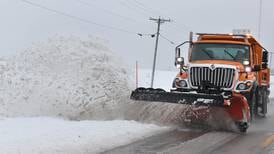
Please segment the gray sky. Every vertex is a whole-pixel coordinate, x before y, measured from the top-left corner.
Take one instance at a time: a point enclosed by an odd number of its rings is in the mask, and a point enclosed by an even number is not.
[[[246,28],[251,29],[252,33],[257,37],[258,28],[259,6],[259,0],[171,0],[167,1],[153,0],[58,0],[27,0],[29,1],[66,14],[89,21],[84,22],[77,19],[73,19],[38,7],[33,6],[20,0],[0,0],[0,17],[1,21],[0,36],[1,43],[0,48],[0,55],[5,56],[9,56],[30,46],[34,42],[45,40],[49,37],[56,34],[66,35],[70,34],[84,36],[91,35],[100,37],[108,41],[108,45],[111,49],[124,58],[126,62],[133,64],[137,59],[142,67],[151,67],[154,49],[155,39],[148,36],[139,37],[137,33],[156,33],[156,23],[149,21],[149,17],[156,17],[161,16],[167,18],[171,18],[173,22],[163,24],[161,28],[162,35],[178,44],[186,40],[190,30],[196,32],[227,33],[231,32],[234,28]],[[274,1],[270,0],[263,0],[261,39],[262,44],[270,51],[274,51],[274,9],[273,11]],[[174,45],[170,44],[167,40],[160,38],[158,55],[157,68],[165,69],[168,68],[174,68]],[[122,31],[115,29],[96,25],[93,23],[102,24],[123,30]]]

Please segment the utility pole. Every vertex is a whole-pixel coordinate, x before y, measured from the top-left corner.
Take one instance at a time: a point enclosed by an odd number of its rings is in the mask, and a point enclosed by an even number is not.
[[[260,41],[261,33],[261,29],[262,15],[262,0],[260,0],[259,9],[259,19],[258,23],[259,21],[258,26],[258,38]]]
[[[165,22],[169,22],[172,20],[168,19],[163,19],[159,17],[158,19],[154,18],[150,18],[149,20],[154,21],[157,23],[157,27],[156,40],[154,55],[153,64],[152,72],[151,83],[151,88],[153,88],[154,78],[155,71],[156,61],[157,54],[158,44],[160,32],[160,25]]]

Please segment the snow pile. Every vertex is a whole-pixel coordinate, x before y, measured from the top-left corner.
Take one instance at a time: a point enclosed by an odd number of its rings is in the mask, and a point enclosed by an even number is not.
[[[127,103],[130,90],[128,85],[129,81],[128,73],[113,53],[94,38],[90,38],[83,40],[76,37],[71,37],[67,38],[61,37],[54,37],[46,42],[39,43],[34,45],[30,48],[7,61],[5,65],[1,65],[0,72],[0,115],[5,116],[60,116],[77,119],[93,118],[110,118],[117,115],[117,113],[122,113],[112,109],[117,108],[123,103]],[[100,117],[100,112],[105,113]]]
[[[59,153],[97,153],[138,140],[142,139],[153,134],[160,133],[169,129],[150,124],[148,125],[141,124],[134,121],[67,121],[59,119],[39,117],[41,118],[5,118],[0,120],[0,145],[1,153],[52,153],[50,154]]]

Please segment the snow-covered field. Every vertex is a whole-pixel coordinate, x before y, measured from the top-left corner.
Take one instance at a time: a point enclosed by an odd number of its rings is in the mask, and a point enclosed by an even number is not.
[[[48,153],[46,154],[61,153],[68,154],[73,153],[77,154],[84,153],[98,153],[113,148],[117,146],[126,144],[163,131],[168,128],[162,128],[158,126],[150,124],[143,124],[133,121],[122,121],[118,120],[112,121],[70,121],[54,118],[41,117],[39,118],[2,118],[0,121],[0,145],[1,153],[9,154],[14,153],[30,154],[31,153]]]
[[[161,70],[156,70],[155,72],[154,85],[153,87],[161,88],[166,90],[169,91],[172,87],[172,83],[177,74],[178,73],[176,69],[175,69],[171,71]],[[138,74],[139,80],[138,86],[141,87],[150,87],[151,85],[151,77],[152,71],[148,69],[141,69]]]

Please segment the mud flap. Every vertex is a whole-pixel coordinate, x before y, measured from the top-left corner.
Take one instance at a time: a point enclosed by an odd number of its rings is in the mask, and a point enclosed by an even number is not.
[[[249,126],[250,124],[251,119],[250,110],[248,103],[248,102],[244,96],[238,94],[234,94],[231,100],[230,99],[231,105],[226,107],[226,110],[229,114],[232,119],[236,124],[241,132],[245,132]]]
[[[231,105],[226,107],[226,109],[229,114],[234,121],[241,122],[250,122],[250,109],[247,101],[245,97],[241,95],[237,94],[234,94],[230,101],[231,103]]]

